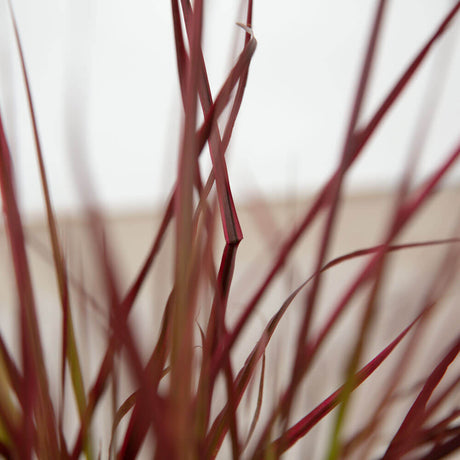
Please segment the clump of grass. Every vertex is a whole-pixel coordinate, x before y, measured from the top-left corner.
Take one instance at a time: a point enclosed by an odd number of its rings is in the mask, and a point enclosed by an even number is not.
[[[74,318],[78,305],[74,291],[89,299],[91,295],[74,274],[69,272],[53,208],[18,29],[12,15],[34,129],[36,150],[45,203],[51,251],[61,307],[60,396],[52,395],[39,326],[35,289],[32,280],[26,237],[16,195],[13,168],[6,134],[0,119],[0,182],[4,214],[18,303],[20,362],[16,361],[0,334],[0,453],[6,458],[135,458],[142,451],[147,458],[213,458],[222,453],[227,439],[232,458],[279,458],[328,418],[330,432],[323,450],[328,459],[376,456],[389,460],[402,457],[436,459],[457,451],[460,445],[459,410],[455,403],[459,380],[458,369],[449,375],[460,349],[460,330],[451,344],[440,343],[436,351],[439,356],[427,373],[410,380],[415,389],[401,396],[404,375],[457,271],[459,238],[401,242],[399,238],[460,157],[459,143],[422,183],[415,185],[411,172],[416,157],[404,173],[382,242],[328,260],[340,208],[344,179],[387,114],[460,10],[458,1],[397,80],[374,114],[364,124],[360,121],[387,1],[378,2],[338,165],[298,222],[276,248],[267,251],[273,262],[236,319],[229,324],[228,306],[243,233],[232,195],[225,156],[242,102],[256,43],[252,21],[253,1],[247,0],[246,22],[240,25],[246,40],[218,94],[213,99],[202,49],[203,0],[171,0],[178,71],[183,107],[183,120],[176,182],[152,245],[128,290],[122,293],[116,257],[104,238],[102,213],[88,206],[87,219],[104,296],[97,301],[108,325],[104,351],[94,379],[85,382],[83,346]],[[369,344],[379,325],[376,318],[389,269],[390,254],[420,247],[449,248],[418,301],[416,313],[406,322],[401,321],[392,339],[369,360]],[[316,220],[322,222],[312,275],[288,295],[246,352],[243,366],[235,366],[234,350],[265,296],[294,253],[298,242],[308,234]],[[173,235],[174,275],[168,298],[162,309],[161,324],[148,360],[144,358],[129,318],[168,232]],[[342,386],[297,419],[303,385],[313,376],[318,358],[357,296],[361,296],[359,313],[349,333],[353,340],[348,349],[341,350],[340,371],[344,371]],[[294,343],[280,391],[267,399],[268,348],[293,300],[302,296],[302,312],[291,335]],[[323,320],[316,325],[325,273],[354,259],[365,260]],[[388,374],[371,410],[361,413],[358,431],[350,433],[349,426],[353,393],[368,381],[375,385],[375,372],[396,353],[397,368]],[[100,451],[95,412],[111,388],[114,396],[110,445]],[[74,437],[65,432],[64,418],[68,406],[63,395],[71,388],[79,424]],[[117,393],[122,371],[133,381],[134,391],[120,401]],[[213,168],[205,181],[198,159],[207,144]],[[250,399],[253,410],[249,423],[244,423],[243,400]],[[403,416],[392,413],[395,400],[403,398],[406,404]],[[215,241],[219,231],[225,241],[222,252],[217,255]],[[389,434],[384,427],[388,417],[399,417]],[[394,315],[405,305],[394,305]],[[198,110],[201,106],[203,121],[199,123]],[[442,408],[451,405],[447,416]]]

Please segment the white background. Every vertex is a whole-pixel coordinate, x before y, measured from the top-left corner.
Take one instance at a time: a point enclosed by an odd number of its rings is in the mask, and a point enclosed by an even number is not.
[[[76,181],[76,169],[91,178],[98,200],[108,209],[121,210],[160,206],[168,196],[174,181],[181,117],[170,5],[166,0],[135,0],[128,2],[116,0],[13,0],[26,60],[54,204],[59,211],[74,210],[81,192]],[[262,194],[277,198],[300,197],[315,191],[336,165],[367,38],[377,2],[366,0],[343,1],[255,0],[253,29],[259,43],[250,70],[250,77],[228,156],[231,183],[238,202]],[[416,78],[386,119],[350,175],[346,185],[353,189],[373,189],[391,186],[399,178],[416,135],[425,134],[420,177],[432,170],[460,140],[460,51],[457,19],[444,39],[438,43]],[[14,158],[23,209],[32,216],[43,211],[42,198],[31,128],[17,52],[6,2],[0,0],[0,110]],[[445,0],[407,0],[389,2],[365,112],[369,116],[442,19],[454,2]],[[206,2],[204,46],[213,95],[217,92],[242,43],[244,33],[234,23],[244,21],[245,14],[235,0],[214,0]],[[420,128],[420,114],[427,116],[436,114],[430,130]],[[460,177],[458,166],[450,178]]]

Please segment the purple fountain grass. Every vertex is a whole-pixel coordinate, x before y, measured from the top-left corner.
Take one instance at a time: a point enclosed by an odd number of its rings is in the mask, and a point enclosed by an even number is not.
[[[411,458],[437,459],[460,450],[459,408],[453,405],[447,414],[440,410],[446,404],[452,404],[460,381],[458,374],[445,378],[460,353],[459,330],[452,344],[439,344],[439,355],[425,376],[418,375],[416,391],[405,397],[408,407],[389,435],[383,436],[384,444],[375,444],[396,400],[410,363],[458,271],[460,239],[457,232],[450,237],[417,241],[400,241],[402,234],[428,202],[460,158],[460,144],[454,145],[450,153],[417,185],[409,166],[404,172],[381,242],[330,258],[343,198],[344,181],[379,127],[460,11],[460,2],[456,2],[399,77],[377,109],[365,122],[361,120],[388,1],[377,2],[339,162],[297,224],[281,230],[277,249],[267,248],[264,255],[271,259],[263,276],[233,322],[229,320],[229,308],[240,267],[238,258],[244,231],[231,189],[226,155],[245,92],[252,59],[256,50],[257,23],[253,26],[253,1],[245,1],[245,24],[239,24],[245,40],[219,91],[213,98],[203,48],[205,0],[170,0],[177,67],[183,114],[176,180],[152,243],[126,293],[122,288],[120,263],[106,238],[103,211],[86,203],[85,214],[103,294],[97,299],[69,269],[53,205],[25,59],[13,9],[9,6],[26,90],[45,205],[50,252],[26,234],[16,195],[14,173],[8,139],[0,116],[0,184],[6,230],[18,302],[21,361],[17,363],[0,333],[1,386],[0,393],[0,454],[7,458],[102,458],[209,459],[228,454],[233,460],[279,458],[327,419],[332,419],[323,455],[330,459],[379,456],[384,459]],[[422,248],[447,250],[441,265],[431,268],[432,279],[418,305],[417,313],[406,323],[399,322],[390,339],[372,355],[368,344],[379,326],[376,315],[392,269],[388,259],[394,254]],[[51,393],[38,316],[40,307],[31,276],[29,253],[33,248],[53,265],[62,317],[58,399]],[[239,366],[234,350],[272,287],[294,255],[298,245],[321,218],[321,234],[313,256],[314,264],[311,275],[290,292],[245,351],[245,361]],[[161,325],[145,360],[130,318],[153,266],[159,263],[159,254],[169,232],[173,237],[173,278],[166,303],[161,308]],[[301,400],[302,387],[315,371],[314,365],[358,295],[365,293],[358,319],[348,331],[353,341],[337,363],[343,378],[338,389],[298,417],[297,402]],[[93,381],[84,381],[85,358],[75,316],[74,289],[90,299],[107,321],[107,336]],[[295,340],[282,388],[268,398],[267,381],[274,374],[269,348],[291,305],[303,295],[302,312],[295,326]],[[352,398],[366,381],[372,385],[398,349],[398,367],[387,375],[384,390],[379,394],[371,411],[349,430]],[[314,325],[321,305],[319,299],[326,274],[359,258],[363,261],[318,326]],[[96,413],[111,388],[113,395],[113,411],[106,452],[100,451]],[[71,391],[78,419],[74,437],[64,430],[65,393]],[[118,401],[118,388],[123,371],[135,389]],[[198,159],[207,146],[213,167],[205,178]],[[247,427],[240,412],[246,397],[254,403]],[[224,242],[220,252],[215,248],[218,236]],[[251,385],[256,387],[255,397],[249,396]],[[204,117],[200,125],[199,109]]]

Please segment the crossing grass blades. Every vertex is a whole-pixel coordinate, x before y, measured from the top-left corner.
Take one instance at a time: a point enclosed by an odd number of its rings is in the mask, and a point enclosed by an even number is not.
[[[225,156],[243,98],[256,46],[257,24],[252,22],[253,2],[248,0],[241,32],[246,39],[216,97],[212,96],[202,44],[204,0],[170,0],[183,114],[176,182],[145,260],[125,293],[117,283],[117,260],[101,239],[102,214],[88,207],[87,214],[102,277],[109,330],[96,376],[91,382],[84,379],[85,358],[74,318],[77,307],[73,293],[75,274],[69,273],[49,189],[43,153],[17,23],[10,7],[33,124],[37,159],[42,184],[53,265],[59,294],[62,339],[60,382],[56,382],[62,394],[69,385],[77,408],[78,426],[76,437],[66,434],[63,424],[64,401],[56,404],[46,369],[46,359],[38,319],[40,308],[30,270],[28,241],[19,209],[8,133],[0,122],[0,180],[5,232],[7,236],[18,307],[19,363],[0,334],[0,453],[4,458],[21,459],[135,458],[140,455],[158,459],[209,459],[219,457],[262,459],[289,458],[290,448],[311,435],[313,430],[329,419],[330,432],[323,451],[327,459],[350,458],[403,458],[440,459],[460,448],[458,393],[460,374],[448,374],[460,350],[460,328],[453,343],[439,343],[438,357],[428,374],[415,376],[413,389],[406,394],[406,411],[396,419],[393,432],[383,431],[384,421],[392,416],[392,402],[401,391],[400,381],[430,322],[458,268],[458,237],[433,241],[396,243],[397,238],[424,206],[460,157],[460,141],[421,183],[415,184],[409,168],[403,175],[385,237],[375,247],[366,247],[332,260],[327,258],[341,203],[344,180],[390,111],[459,13],[460,3],[456,1],[402,72],[372,115],[362,122],[362,113],[387,1],[377,1],[337,168],[325,181],[295,227],[286,230],[278,247],[267,254],[272,262],[262,270],[266,273],[231,325],[227,319],[233,279],[239,269],[238,250],[243,234],[230,186]],[[432,280],[414,316],[405,324],[399,323],[393,338],[371,359],[363,362],[369,338],[380,325],[375,320],[390,255],[424,246],[437,247],[446,254],[440,266],[433,267]],[[313,256],[315,267],[309,278],[289,294],[248,350],[243,366],[236,366],[232,354],[273,283],[282,274],[297,246],[321,217],[321,236]],[[168,233],[174,236],[174,278],[166,304],[153,306],[162,311],[161,326],[149,359],[143,359],[128,319]],[[315,406],[305,408],[302,418],[292,416],[303,385],[317,369],[313,366],[356,295],[365,292],[350,348],[342,351],[341,367],[345,370],[342,385]],[[303,307],[294,334],[296,343],[289,360],[290,368],[276,397],[266,398],[269,347],[295,298],[301,298]],[[365,261],[319,328],[312,328],[324,274],[355,259]],[[103,444],[94,434],[97,407],[113,386],[120,361],[124,362],[136,389],[114,408],[110,443]],[[362,414],[362,423],[351,436],[347,430],[352,396],[366,381],[373,385],[376,371],[402,349],[374,406]],[[250,393],[254,402],[250,425],[242,423],[243,402]],[[205,177],[198,161],[203,152],[211,153],[212,171]],[[200,287],[205,286],[212,294],[210,304],[201,306]],[[221,255],[216,253],[215,233],[221,231],[225,242]],[[217,397],[217,382],[223,381],[224,397]],[[206,321],[197,324],[197,311],[206,312]],[[446,415],[438,409],[448,402],[453,409]]]

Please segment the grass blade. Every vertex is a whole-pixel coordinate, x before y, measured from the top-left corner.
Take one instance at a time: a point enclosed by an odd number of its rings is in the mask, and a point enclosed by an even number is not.
[[[294,445],[297,441],[307,434],[315,425],[340,403],[342,394],[344,388],[343,386],[326,399],[312,411],[289,429],[280,439],[274,441],[271,446],[267,446],[267,449],[274,450],[280,454],[284,452]],[[354,390],[371,375],[387,358],[421,317],[420,315],[407,327],[386,347],[373,359],[356,374],[354,381]],[[260,445],[253,458],[263,458],[263,453]],[[282,450],[279,449],[282,445]]]
[[[14,187],[14,180],[11,159],[1,118],[0,119],[0,186],[8,236],[13,262],[16,283],[20,306],[21,338],[24,379],[21,394],[24,411],[23,426],[24,441],[19,447],[27,459],[30,455],[34,444],[33,412],[35,412],[40,429],[38,435],[38,450],[52,453],[58,455],[58,445],[54,410],[52,406],[43,355],[29,266],[25,246],[25,239]]]
[[[80,419],[82,418],[86,408],[86,399],[80,360],[77,347],[71,309],[69,305],[69,298],[66,269],[60,243],[50,195],[45,165],[39,136],[38,128],[24,56],[16,20],[10,0],[8,0],[9,7],[24,80],[31,119],[43,194],[45,202],[48,226],[54,262],[55,271],[63,314],[63,356],[61,384],[63,390],[65,386],[65,358],[69,364],[73,390],[76,400]],[[89,437],[86,441],[86,450],[87,458],[93,458]]]
[[[270,271],[247,305],[233,329],[222,342],[219,351],[213,359],[212,373],[216,374],[222,364],[222,358],[233,345],[247,323],[252,314],[273,280],[285,263],[293,248],[300,238],[318,215],[320,210],[327,204],[327,198],[335,185],[339,173],[337,170],[323,187],[300,223],[292,232],[283,244]],[[349,162],[346,166],[347,170],[357,158],[385,116],[411,80],[432,49],[434,45],[445,32],[460,10],[460,1],[457,1],[448,14],[401,76],[390,91],[388,95],[366,125],[356,133],[351,141],[354,145],[353,152],[349,158]]]
[[[389,459],[402,455],[413,447],[414,436],[415,432],[423,422],[425,418],[425,414],[426,406],[433,392],[442,379],[447,369],[452,363],[460,351],[460,337],[455,341],[446,354],[429,376],[426,381],[424,386],[404,419],[399,429],[393,438],[382,459]]]
[[[259,388],[256,408],[254,414],[250,427],[246,440],[245,445],[248,444],[252,436],[260,416],[263,398],[264,383],[265,369],[265,353],[264,353],[262,361],[261,376],[260,374]]]

